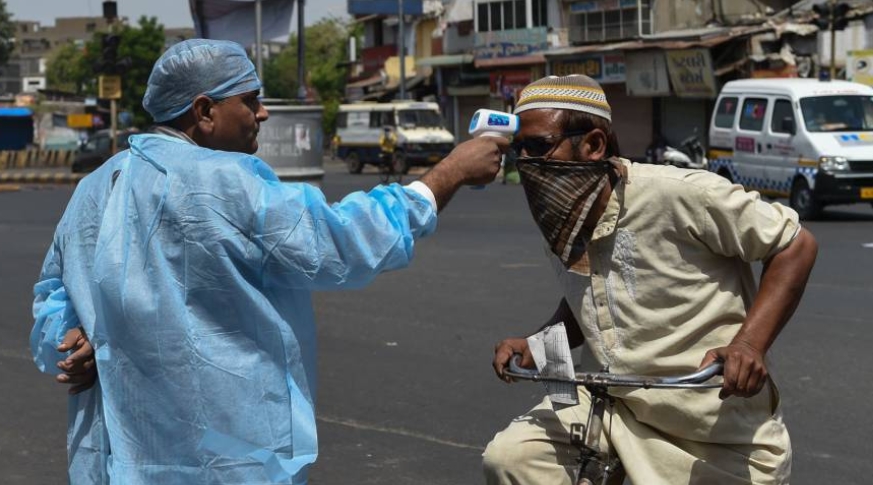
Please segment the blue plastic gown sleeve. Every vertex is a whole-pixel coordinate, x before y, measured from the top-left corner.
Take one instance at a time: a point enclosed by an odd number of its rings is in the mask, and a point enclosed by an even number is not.
[[[33,312],[35,323],[31,333],[30,340],[31,351],[35,362],[40,371],[57,376],[61,371],[55,364],[65,359],[69,352],[60,352],[55,349],[61,343],[66,333],[79,325],[79,321],[61,278],[62,269],[60,253],[55,242],[46,256],[39,280],[34,288],[34,295]]]
[[[415,240],[435,231],[437,217],[432,203],[419,193],[398,184],[377,187],[368,192],[354,192],[338,203],[328,204],[322,192],[309,184],[284,184],[277,182],[267,182],[261,196],[256,232],[265,255],[264,264],[266,283],[270,285],[317,290],[358,288],[367,285],[379,273],[408,266],[413,256]]]

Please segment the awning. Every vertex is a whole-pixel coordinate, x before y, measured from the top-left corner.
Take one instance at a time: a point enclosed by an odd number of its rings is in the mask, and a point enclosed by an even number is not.
[[[30,109],[21,107],[0,107],[0,116],[7,117],[30,117],[33,113]]]
[[[457,66],[472,63],[474,58],[472,54],[459,54],[457,55],[443,55],[420,58],[415,61],[416,67],[429,67],[452,66]]]
[[[545,56],[542,54],[533,54],[533,55],[510,57],[505,57],[489,59],[478,59],[474,61],[475,67],[480,68],[511,66],[541,64],[545,64],[546,60]]]
[[[370,92],[361,97],[362,101],[377,100],[390,96],[399,91],[399,82],[388,86],[381,90]],[[422,76],[417,76],[406,79],[405,88],[408,90],[412,89],[420,85],[425,81],[426,77]]]
[[[659,35],[641,39],[609,43],[567,47],[554,49],[544,52],[544,55],[549,57],[572,56],[589,53],[598,53],[614,51],[624,51],[646,49],[658,49],[669,50],[702,47],[710,48],[732,40],[775,30],[769,25],[756,26],[717,30],[714,35],[705,35],[688,38],[686,33],[682,39],[681,31],[676,32],[675,36]]]
[[[383,77],[380,73],[370,77],[362,80],[357,81],[353,83],[347,84],[346,88],[362,88],[375,85],[383,82]]]

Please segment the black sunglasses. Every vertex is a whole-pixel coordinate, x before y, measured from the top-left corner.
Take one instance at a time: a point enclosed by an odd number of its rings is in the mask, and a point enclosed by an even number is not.
[[[566,139],[572,137],[586,134],[589,131],[578,131],[540,137],[527,137],[521,138],[515,137],[510,144],[510,148],[517,156],[538,157],[545,157],[549,155]]]

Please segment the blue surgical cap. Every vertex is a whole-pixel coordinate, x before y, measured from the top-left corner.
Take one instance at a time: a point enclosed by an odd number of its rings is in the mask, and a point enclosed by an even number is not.
[[[234,42],[208,39],[190,39],[171,46],[156,62],[149,77],[146,92],[143,99],[143,106],[157,123],[172,120],[186,112],[192,105],[195,98],[201,94],[217,100],[260,89],[262,85],[257,75],[255,67],[242,46]]]

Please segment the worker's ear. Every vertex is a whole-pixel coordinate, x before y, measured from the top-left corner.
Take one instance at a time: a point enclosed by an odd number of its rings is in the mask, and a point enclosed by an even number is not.
[[[195,99],[192,105],[191,112],[193,114],[195,123],[197,130],[204,134],[211,134],[214,129],[214,108],[215,104],[212,99],[204,95],[198,95]]]
[[[582,142],[579,146],[580,161],[595,162],[602,160],[606,156],[607,142],[607,137],[603,130],[596,128],[585,134]]]

